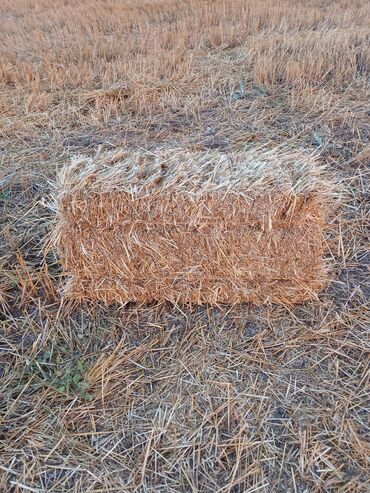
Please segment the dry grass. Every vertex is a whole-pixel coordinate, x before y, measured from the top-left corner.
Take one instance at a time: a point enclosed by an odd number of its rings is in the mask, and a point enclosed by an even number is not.
[[[1,29],[0,46],[0,270],[0,491],[9,492],[267,492],[328,492],[355,493],[369,491],[369,154],[369,5],[365,0],[202,1],[198,0],[96,1],[2,0],[0,10]],[[154,150],[164,145],[193,151],[243,152],[262,144],[271,148],[281,144],[310,153],[316,151],[333,175],[347,182],[348,198],[333,225],[338,233],[329,243],[336,267],[330,287],[316,300],[293,308],[248,306],[188,308],[167,305],[112,307],[62,304],[57,288],[63,279],[57,259],[51,253],[44,258],[42,250],[54,214],[50,205],[56,171],[75,153],[94,154],[96,146],[105,151],[120,148]]]

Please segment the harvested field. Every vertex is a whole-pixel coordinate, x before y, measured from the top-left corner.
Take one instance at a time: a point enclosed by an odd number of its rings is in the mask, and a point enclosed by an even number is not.
[[[294,304],[312,299],[328,284],[327,267],[322,255],[326,252],[325,232],[329,212],[339,194],[320,168],[313,159],[295,154],[262,150],[230,155],[217,152],[184,152],[177,149],[152,152],[121,152],[98,158],[77,158],[61,172],[57,201],[57,217],[54,240],[67,274],[71,274],[64,293],[70,298],[100,300],[106,303],[136,301],[142,303],[165,301],[202,304],[253,302],[257,304],[270,303]]]
[[[166,493],[368,493],[370,486],[369,459],[369,328],[370,324],[369,179],[369,65],[370,6],[366,0],[212,0],[80,0],[2,0],[0,10],[0,491],[6,493],[96,493],[109,492]],[[325,275],[329,282],[309,300],[294,305],[208,304],[191,306],[177,302],[110,304],[62,299],[60,289],[68,281],[58,256],[44,245],[51,240],[55,215],[55,182],[62,169],[79,155],[86,161],[116,157],[113,167],[124,161],[122,149],[131,156],[160,155],[165,148],[193,156],[248,156],[257,148],[269,152],[298,153],[325,167],[325,181],[344,184],[340,206],[326,216],[324,260],[330,268]],[[320,192],[315,212],[327,208]]]

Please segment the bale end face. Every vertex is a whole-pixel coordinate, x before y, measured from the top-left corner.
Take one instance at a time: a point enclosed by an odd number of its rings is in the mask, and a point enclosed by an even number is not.
[[[71,276],[65,288],[65,295],[72,298],[101,300],[107,303],[135,301],[142,303],[165,299],[175,303],[228,303],[251,302],[257,304],[272,303],[295,304],[314,298],[328,283],[327,266],[324,260],[326,217],[333,199],[331,186],[322,176],[322,170],[312,161],[300,156],[262,151],[246,154],[194,153],[164,150],[155,155],[123,152],[98,159],[78,158],[60,174],[57,218],[54,238],[64,269]]]

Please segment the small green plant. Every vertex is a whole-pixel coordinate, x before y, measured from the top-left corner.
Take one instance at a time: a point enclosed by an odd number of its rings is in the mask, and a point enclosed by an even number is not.
[[[6,192],[4,191],[0,191],[0,203],[5,202],[7,198]]]
[[[26,371],[26,375],[35,379],[34,383],[52,388],[59,393],[88,400],[93,400],[93,395],[88,391],[89,385],[86,381],[85,376],[89,366],[85,360],[78,355],[71,353],[68,348],[62,347],[57,349],[53,348],[48,349],[28,364]]]
[[[318,147],[322,147],[324,143],[323,139],[316,131],[312,131],[313,137],[313,143]]]
[[[252,95],[256,97],[264,97],[268,95],[268,91],[263,87],[256,84],[252,84]]]

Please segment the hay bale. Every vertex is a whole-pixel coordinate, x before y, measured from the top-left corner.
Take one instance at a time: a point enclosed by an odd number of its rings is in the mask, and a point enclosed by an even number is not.
[[[65,271],[71,276],[64,290],[67,297],[95,299],[111,302],[167,300],[174,302],[209,303],[235,303],[240,302],[293,304],[314,298],[327,284],[327,267],[323,258],[327,215],[332,199],[332,188],[313,159],[301,155],[261,150],[226,155],[218,152],[188,152],[164,149],[155,153],[131,152],[123,151],[97,158],[77,157],[60,173],[57,200],[58,208],[54,239]]]

